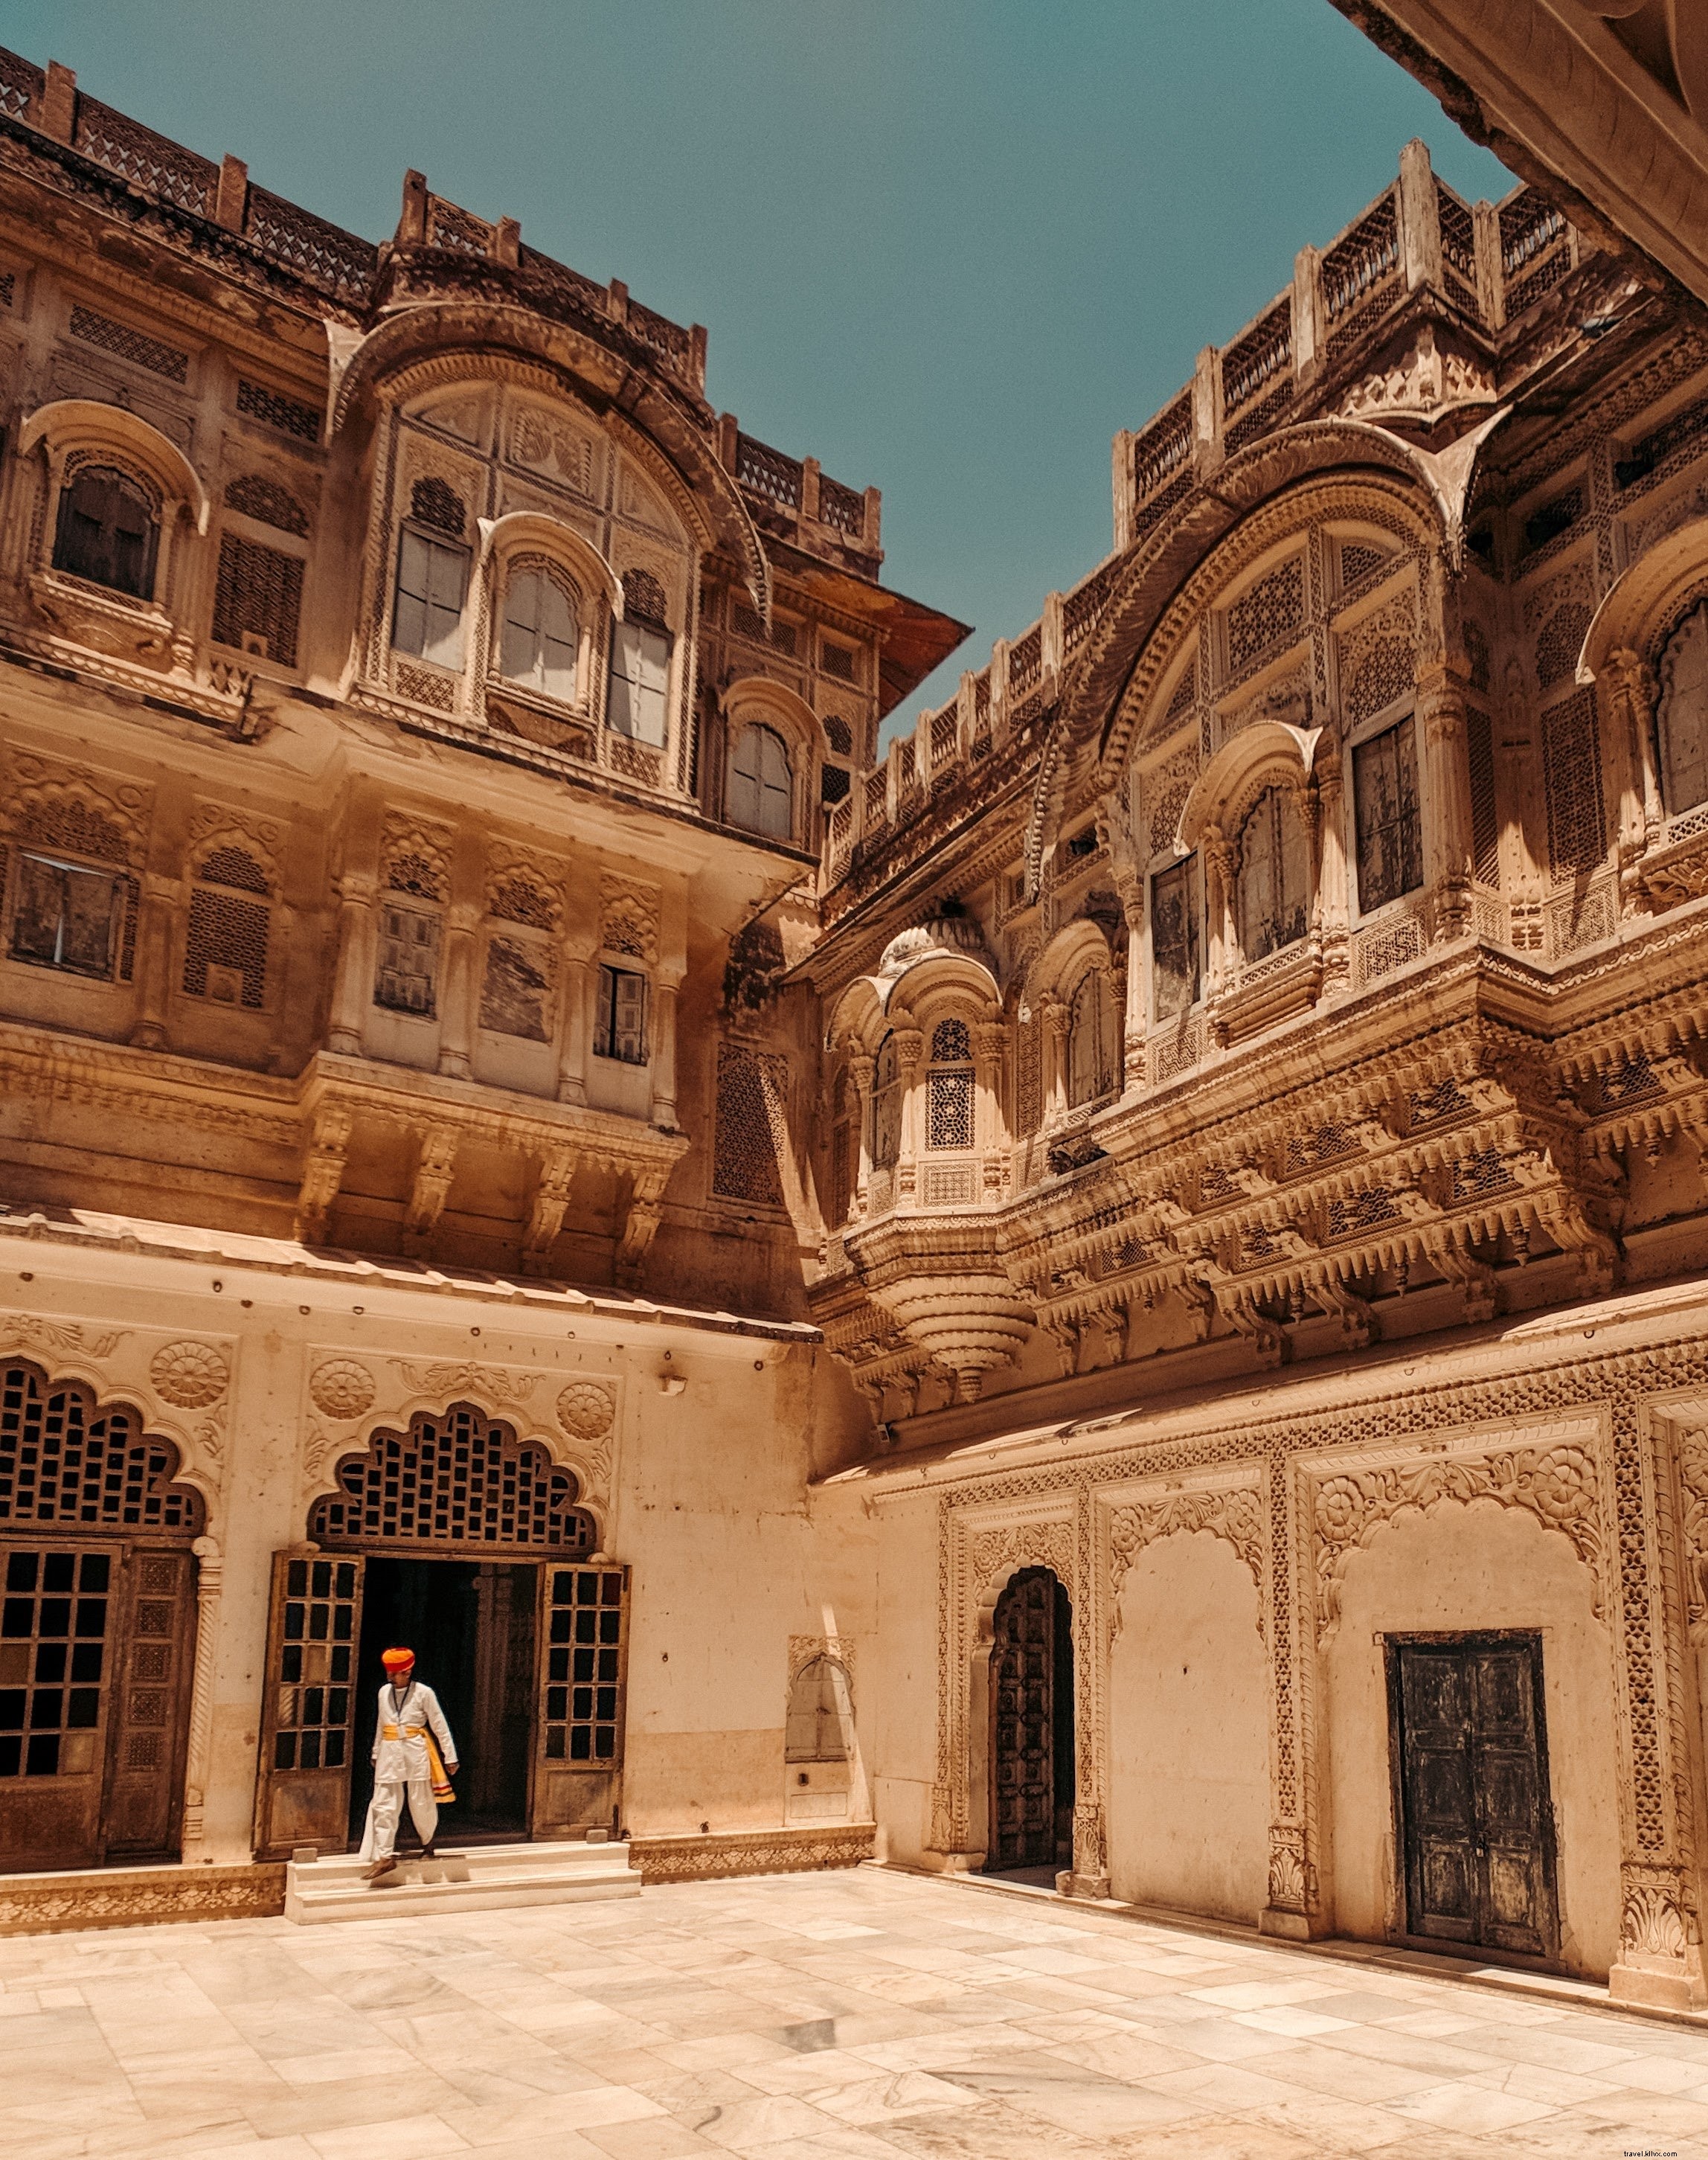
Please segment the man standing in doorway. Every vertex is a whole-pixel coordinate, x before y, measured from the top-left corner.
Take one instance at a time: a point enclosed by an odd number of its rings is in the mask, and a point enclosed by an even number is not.
[[[414,1680],[414,1654],[400,1647],[382,1654],[388,1680],[381,1688],[373,1757],[375,1784],[359,1857],[371,1861],[366,1879],[376,1882],[397,1868],[395,1841],[406,1789],[411,1818],[426,1854],[432,1856],[439,1804],[454,1798],[449,1780],[458,1766],[454,1743],[433,1690]]]

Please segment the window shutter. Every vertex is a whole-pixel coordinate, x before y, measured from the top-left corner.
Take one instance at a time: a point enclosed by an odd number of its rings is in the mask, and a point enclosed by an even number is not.
[[[524,571],[510,577],[507,584],[501,657],[501,672],[506,679],[530,683],[537,679],[539,655],[540,575],[536,572]]]
[[[616,987],[614,1032],[615,1055],[620,1061],[639,1064],[646,1062],[645,1036],[645,979],[638,975],[622,971],[616,974]]]

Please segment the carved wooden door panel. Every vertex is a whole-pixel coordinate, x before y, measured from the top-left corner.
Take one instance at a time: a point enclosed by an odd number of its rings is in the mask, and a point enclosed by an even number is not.
[[[1050,1570],[1023,1570],[1012,1579],[998,1603],[994,1617],[990,1676],[993,1784],[989,1867],[1000,1868],[1054,1863],[1056,1855],[1056,1785],[1054,1758],[1056,1583]]]
[[[358,1556],[275,1554],[255,1827],[257,1857],[286,1857],[297,1845],[314,1845],[323,1851],[341,1852],[347,1847],[356,1650],[359,1638],[365,1561]]]
[[[131,1551],[123,1571],[122,1631],[112,1650],[112,1698],[102,1844],[106,1859],[155,1857],[177,1852],[180,1840],[185,1747],[196,1643],[195,1561],[192,1552],[181,1550]]]
[[[532,1836],[540,1839],[563,1838],[589,1828],[618,1829],[620,1820],[626,1660],[628,1569],[622,1567],[546,1564],[539,1569],[538,1699],[529,1813]]]
[[[1545,1956],[1555,1955],[1558,1938],[1552,1831],[1542,1713],[1540,1641],[1526,1634],[1403,1638],[1389,1645],[1390,1708],[1395,1738],[1396,1794],[1403,1850],[1406,1930],[1411,1934]]]

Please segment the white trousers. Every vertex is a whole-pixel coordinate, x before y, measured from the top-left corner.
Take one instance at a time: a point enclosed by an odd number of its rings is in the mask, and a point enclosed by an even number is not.
[[[430,1778],[376,1784],[368,1814],[359,1857],[369,1861],[392,1856],[406,1791],[411,1819],[423,1846],[433,1842],[439,1815],[439,1807],[433,1798]]]

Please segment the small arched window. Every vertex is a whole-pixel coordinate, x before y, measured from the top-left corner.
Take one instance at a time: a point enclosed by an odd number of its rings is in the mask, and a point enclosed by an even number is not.
[[[872,1111],[873,1123],[872,1162],[876,1168],[892,1167],[898,1157],[901,1114],[901,1098],[899,1059],[893,1035],[886,1036],[879,1051],[875,1074]]]
[[[607,724],[613,731],[644,744],[662,746],[667,740],[669,680],[673,641],[666,620],[666,596],[658,579],[643,570],[630,570],[623,577],[624,620],[613,625]]]
[[[506,581],[500,664],[502,677],[563,703],[574,703],[577,688],[579,625],[574,605],[563,586],[544,569],[530,568],[514,570]]]
[[[159,520],[155,506],[138,482],[117,468],[86,465],[68,482],[60,496],[53,558],[53,567],[118,592],[144,600],[153,598]]]
[[[932,1031],[927,1087],[926,1145],[930,1149],[964,1150],[973,1145],[975,1111],[974,1086],[969,1028],[964,1020],[951,1019],[938,1022]]]
[[[1249,965],[1304,937],[1306,928],[1309,877],[1306,835],[1300,818],[1282,787],[1271,785],[1257,796],[1239,831],[1237,889],[1237,925],[1241,955]]]
[[[213,848],[196,870],[186,929],[182,989],[186,995],[232,1006],[259,1010],[265,1005],[270,916],[267,879],[259,863],[244,849],[233,844]]]
[[[790,1763],[846,1763],[853,1755],[854,1723],[850,1692],[845,1668],[836,1659],[823,1655],[812,1660],[798,1671],[791,1686],[786,1729],[786,1761]]]
[[[1097,1100],[1114,1090],[1116,1029],[1103,969],[1093,965],[1083,974],[1069,1003],[1067,1098],[1070,1108]]]
[[[1660,693],[1656,717],[1656,734],[1664,807],[1668,817],[1676,817],[1708,799],[1708,602],[1699,604],[1675,631],[1665,647],[1660,667]]]
[[[787,839],[792,836],[792,775],[787,748],[781,737],[771,727],[755,722],[742,728],[731,750],[727,806],[729,823],[766,836]]]

